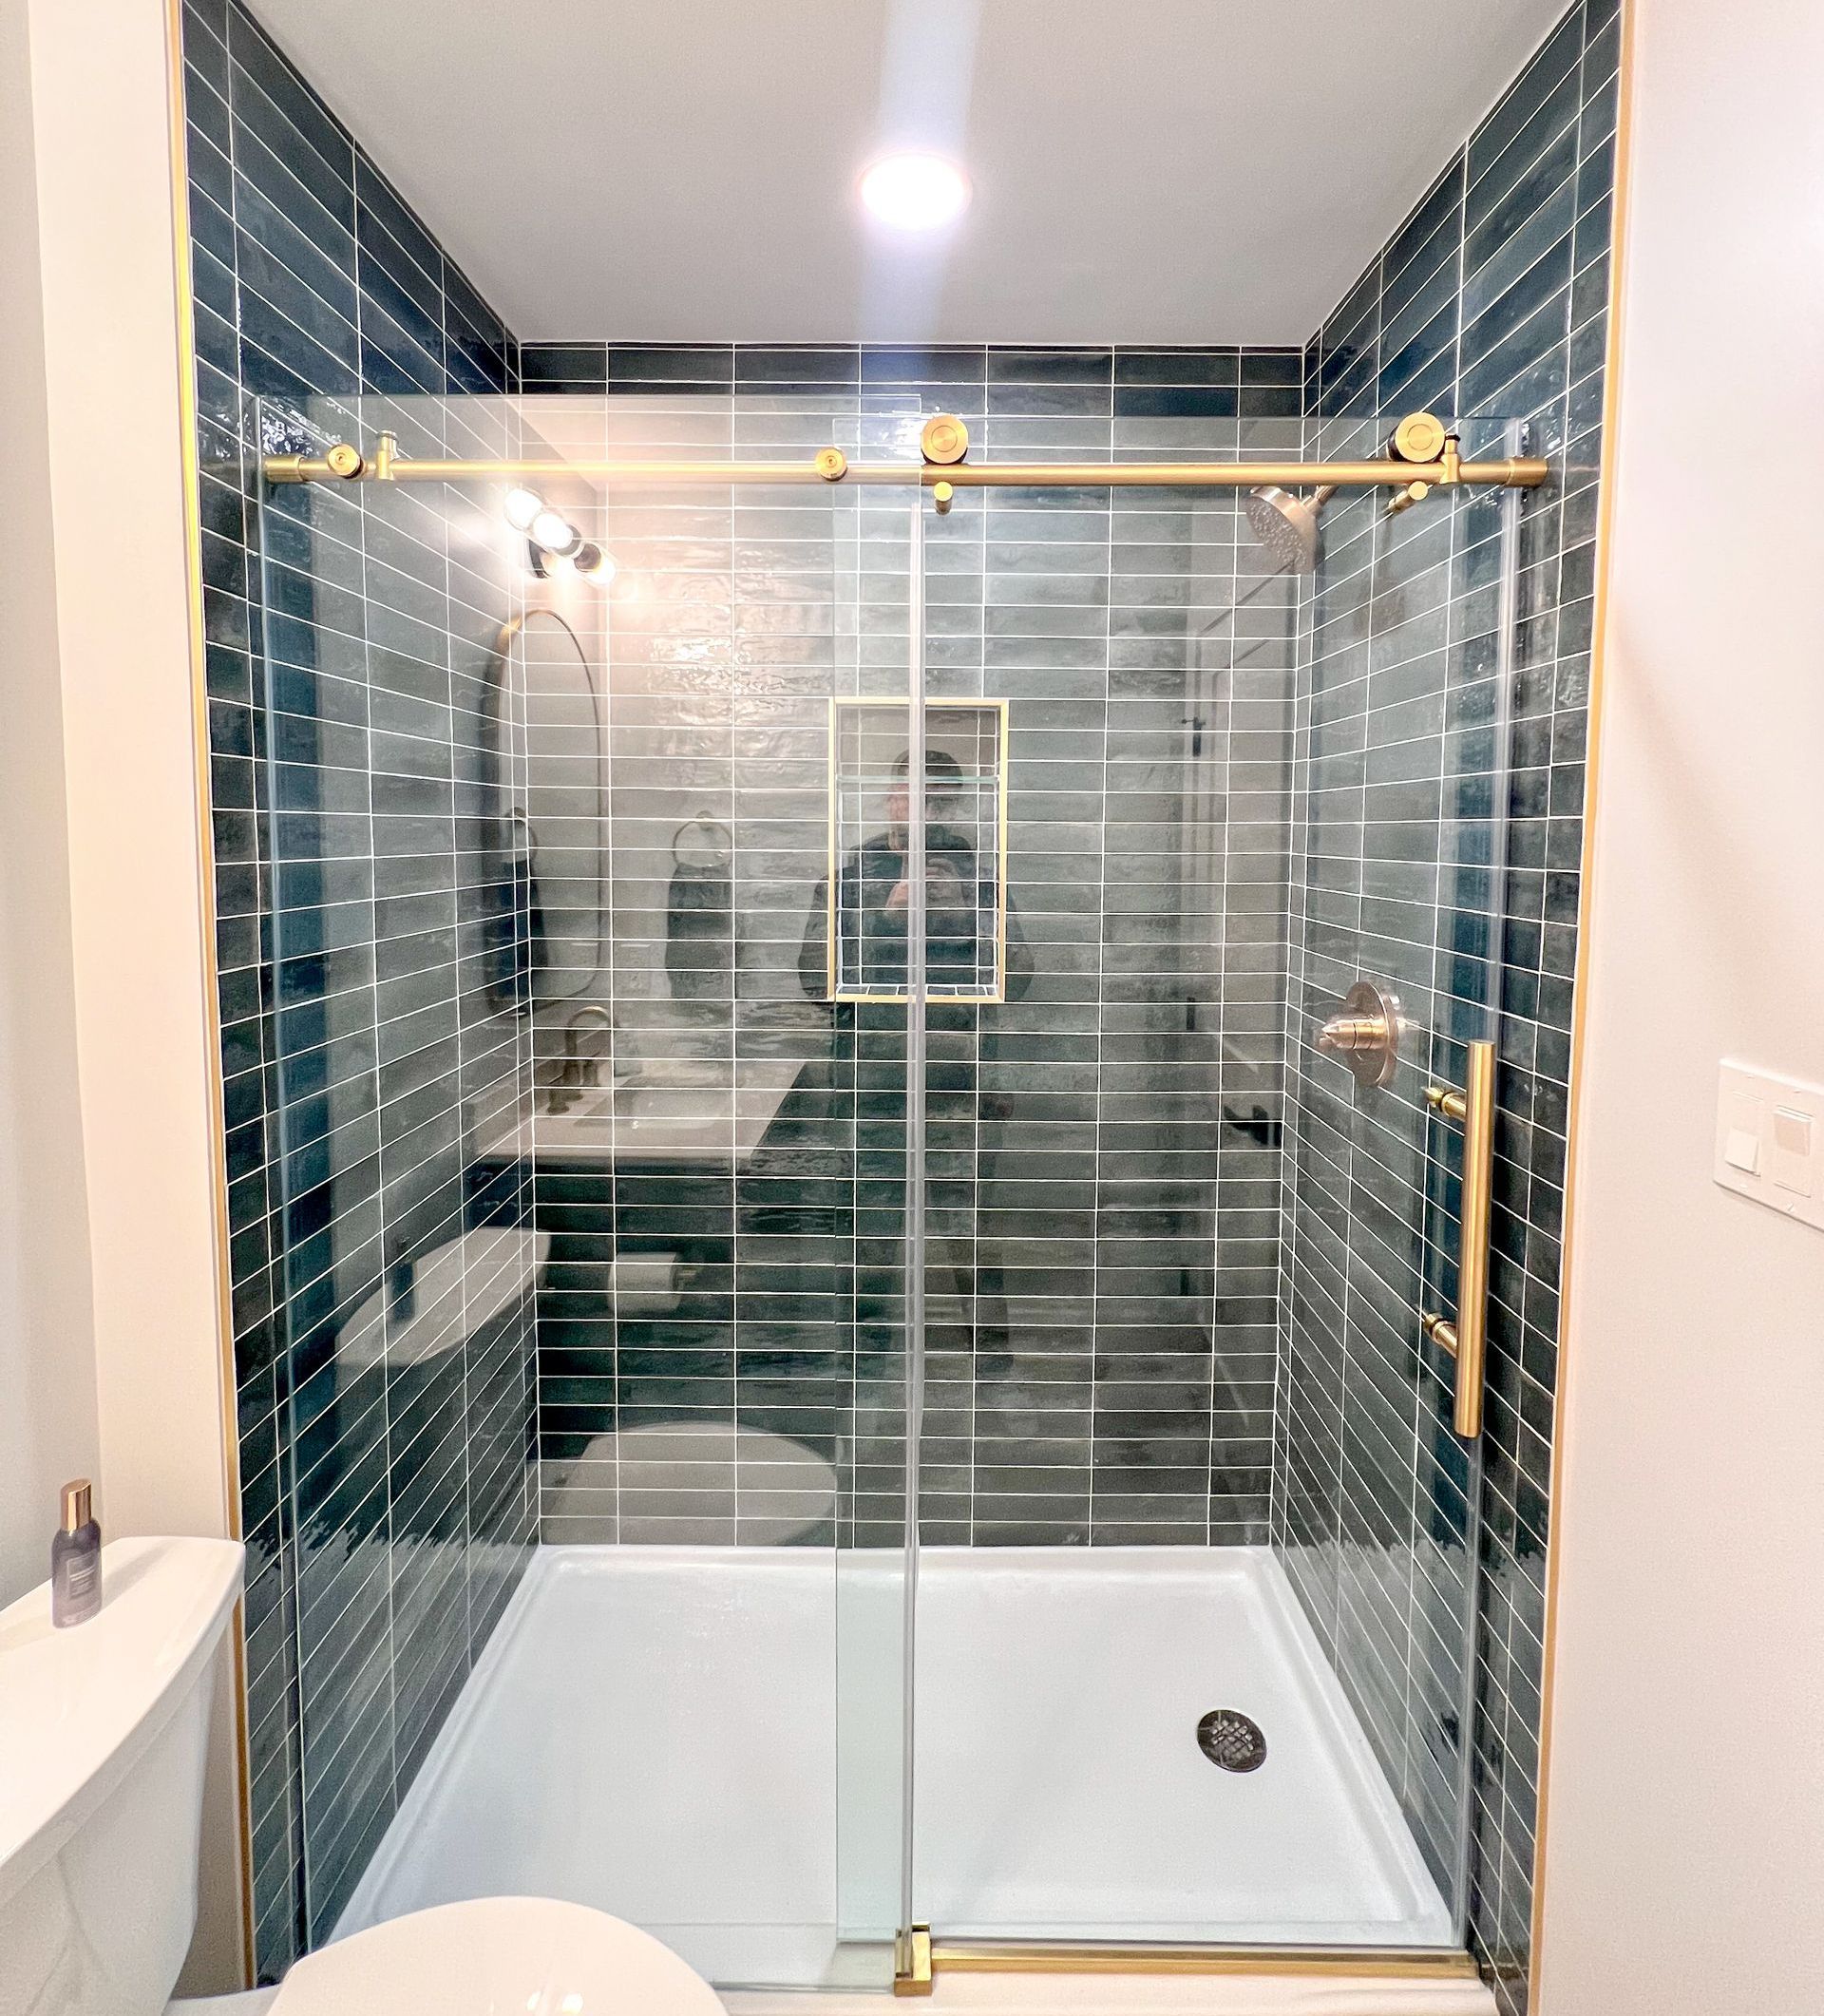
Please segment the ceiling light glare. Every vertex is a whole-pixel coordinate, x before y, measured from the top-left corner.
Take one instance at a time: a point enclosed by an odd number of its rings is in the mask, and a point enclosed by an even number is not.
[[[865,171],[860,181],[861,200],[873,216],[892,228],[912,231],[931,230],[955,220],[967,206],[972,193],[967,179],[957,165],[935,155],[907,154],[885,157]]]
[[[572,563],[576,572],[603,585],[613,580],[617,571],[615,561],[596,543],[590,542],[582,544],[577,552]]]
[[[504,500],[504,513],[508,523],[517,531],[526,533],[544,507],[542,499],[535,492],[522,486],[515,486],[508,489]]]
[[[528,535],[533,542],[548,553],[559,558],[573,557],[583,543],[580,533],[557,510],[545,506],[537,513],[528,528]]]

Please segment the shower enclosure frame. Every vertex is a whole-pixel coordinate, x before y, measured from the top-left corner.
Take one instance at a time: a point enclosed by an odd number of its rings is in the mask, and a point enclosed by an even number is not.
[[[923,1186],[926,887],[923,872],[908,876],[905,1003],[906,1227],[903,1245],[905,1481],[900,1916],[894,1946],[893,1993],[905,1997],[931,1993],[936,1972],[1257,1974],[1398,1979],[1475,1977],[1475,1963],[1465,1948],[1088,1941],[1011,1938],[946,1940],[914,1919],[915,1636],[918,1613],[920,1439],[924,1380]],[[1519,492],[1549,481],[1549,464],[1521,453],[1518,431],[1510,428],[1501,459],[1464,461],[1454,430],[1422,411],[1399,422],[1380,457],[1361,460],[967,464],[967,429],[949,414],[925,423],[922,463],[850,463],[840,448],[826,447],[807,462],[565,461],[564,473],[588,482],[678,486],[860,485],[930,489],[937,512],[947,512],[957,489],[1365,487],[1391,490],[1390,512],[1421,503],[1434,491],[1490,485],[1510,492],[1502,517],[1495,769],[1507,773]],[[501,481],[549,475],[550,460],[401,458],[391,433],[379,432],[371,454],[340,441],[318,453],[264,456],[263,478],[273,485]],[[925,767],[924,624],[922,596],[923,497],[916,495],[910,508],[911,593],[907,706],[908,775],[922,776]],[[1487,1295],[1486,1254],[1471,1252],[1472,1239],[1488,1237],[1486,1198],[1465,1202],[1460,1282],[1467,1299]],[[1485,1145],[1487,1111],[1473,1098],[1435,1085],[1427,1091],[1434,1110]],[[1459,1332],[1474,1333],[1482,1318],[1459,1301],[1454,1322],[1426,1312],[1425,1336],[1455,1355]],[[1487,1063],[1501,1014],[1498,956],[1484,1040],[1472,1044],[1472,1072],[1488,1090]],[[922,791],[908,792],[907,860],[922,862],[925,812]],[[1506,806],[1493,820],[1496,922],[1505,860]],[[1456,1918],[1461,1921],[1467,1857],[1467,1800],[1461,1801]],[[1459,1378],[1481,1372],[1468,1349],[1458,1357]],[[1479,1470],[1479,1447],[1469,1435],[1472,1474]]]

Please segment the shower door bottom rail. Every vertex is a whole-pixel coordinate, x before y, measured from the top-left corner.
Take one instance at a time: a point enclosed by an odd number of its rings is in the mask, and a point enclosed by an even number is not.
[[[1287,1945],[1122,1943],[1092,1941],[945,1939],[918,1925],[897,1942],[894,1993],[902,1996],[930,1995],[939,1973],[1098,1973],[1305,1976],[1369,1979],[1475,1979],[1479,1972],[1472,1954],[1458,1948]]]

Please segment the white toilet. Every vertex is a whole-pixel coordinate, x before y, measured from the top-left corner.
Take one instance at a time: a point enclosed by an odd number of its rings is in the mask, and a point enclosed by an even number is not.
[[[49,1623],[48,1585],[0,1613],[0,2016],[162,2016],[195,1926],[204,1744],[215,1655],[240,1585],[242,1551],[234,1542],[166,1538],[117,1541],[104,1550],[104,1607],[89,1624],[59,1631]],[[723,2016],[720,1999],[681,1959],[638,1928],[581,1906],[544,1898],[484,1898],[423,1911],[339,1941],[299,1961],[275,1991],[175,2006],[187,2016],[261,2008],[279,2016],[573,2016],[619,2009],[650,2016]]]

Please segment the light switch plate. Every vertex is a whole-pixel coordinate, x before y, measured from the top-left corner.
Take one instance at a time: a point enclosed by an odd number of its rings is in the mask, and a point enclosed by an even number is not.
[[[1720,1065],[1713,1173],[1718,1184],[1809,1225],[1824,1230],[1824,1088],[1727,1060]]]

